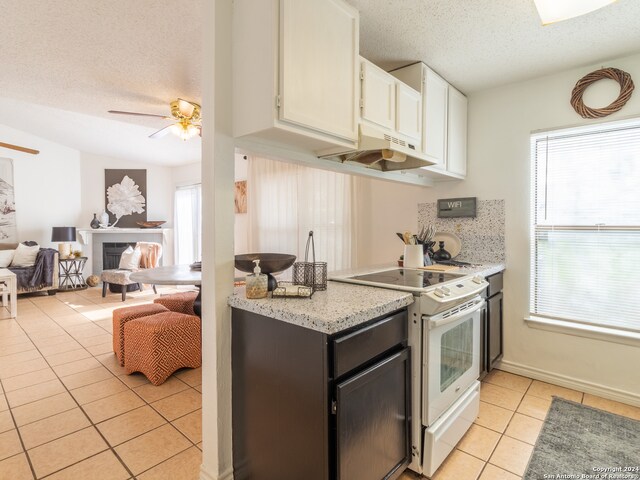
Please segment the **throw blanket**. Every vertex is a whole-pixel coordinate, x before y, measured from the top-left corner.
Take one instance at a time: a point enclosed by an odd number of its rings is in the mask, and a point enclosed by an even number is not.
[[[34,267],[20,268],[11,269],[16,274],[18,290],[29,291],[35,291],[44,288],[53,286],[53,278],[55,263],[55,256],[57,250],[46,248],[41,248],[38,253],[36,258]]]
[[[144,269],[154,268],[158,267],[159,262],[162,255],[162,245],[158,243],[154,242],[137,242],[137,246],[141,248],[141,256],[140,267]]]

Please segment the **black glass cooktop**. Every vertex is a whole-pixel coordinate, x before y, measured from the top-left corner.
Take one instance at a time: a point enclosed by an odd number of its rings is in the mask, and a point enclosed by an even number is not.
[[[395,269],[391,270],[350,277],[353,280],[357,280],[382,284],[393,285],[416,288],[423,288],[436,285],[453,280],[463,275],[458,274],[424,271],[408,269]]]

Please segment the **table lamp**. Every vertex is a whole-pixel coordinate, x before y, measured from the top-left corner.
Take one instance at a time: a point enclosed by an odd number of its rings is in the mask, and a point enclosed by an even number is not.
[[[71,253],[71,243],[76,241],[76,227],[53,227],[52,230],[51,242],[59,242],[58,246],[59,256],[62,259],[68,258]]]

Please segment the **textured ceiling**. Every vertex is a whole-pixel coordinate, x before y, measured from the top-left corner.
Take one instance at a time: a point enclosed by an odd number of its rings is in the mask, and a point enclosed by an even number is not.
[[[158,147],[150,147],[147,135],[169,123],[159,118],[116,117],[107,113],[110,109],[170,115],[169,102],[178,97],[201,103],[201,58],[202,0],[54,0],[0,0],[0,96],[64,110],[45,118],[38,118],[38,132],[14,118],[43,115],[46,110],[24,104],[20,112],[7,111],[7,102],[0,102],[1,122],[61,143],[59,120],[71,121],[71,112],[87,114],[72,121],[77,141],[69,146],[76,148],[78,143],[89,147],[95,142],[92,152],[158,163],[188,163],[200,160],[200,139],[182,142],[177,137],[158,140],[168,150],[158,159]],[[128,130],[127,146],[112,145],[127,124],[141,125],[148,128]]]
[[[398,67],[421,59],[465,93],[488,88],[622,56],[640,51],[640,0],[621,0],[596,12],[548,26],[541,26],[533,0],[346,0],[360,11],[360,33],[361,55],[387,69]]]
[[[178,97],[201,102],[201,43],[203,2],[212,0],[0,0],[0,96],[0,122],[79,149],[111,156],[174,165],[196,161],[200,159],[200,139],[184,143],[172,136],[151,143],[145,136],[167,124],[163,119],[116,117],[107,114],[108,109],[168,114],[170,101]],[[346,0],[361,11],[361,53],[387,69],[422,60],[466,93],[638,52],[640,43],[640,0],[621,0],[595,13],[542,28],[532,0]],[[205,124],[209,113],[203,112]]]

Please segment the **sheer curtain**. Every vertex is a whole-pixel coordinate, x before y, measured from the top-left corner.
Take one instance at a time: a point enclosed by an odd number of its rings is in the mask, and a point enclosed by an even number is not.
[[[356,191],[356,179],[349,175],[321,170],[249,155],[248,178],[247,184],[249,225],[248,230],[249,250],[255,252],[291,253],[304,260],[305,248],[309,230],[313,230],[317,261],[327,261],[329,272],[351,267],[355,260],[355,234],[354,199]]]
[[[176,253],[175,258],[176,264],[188,264],[201,260],[201,184],[177,187],[175,194],[175,229]]]

